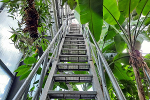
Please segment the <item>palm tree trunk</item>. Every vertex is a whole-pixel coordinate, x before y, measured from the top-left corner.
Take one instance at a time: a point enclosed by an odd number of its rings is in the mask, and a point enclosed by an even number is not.
[[[137,86],[138,94],[140,100],[146,100],[145,95],[143,88],[142,82],[141,81],[139,68],[142,68],[143,69],[145,64],[143,63],[145,63],[141,53],[140,54],[139,50],[136,50],[132,49],[132,52],[128,53],[130,54],[130,63],[133,68],[134,74],[135,74],[135,78]]]
[[[138,95],[140,100],[146,100],[145,97],[145,96],[142,84],[140,76],[139,70],[137,66],[134,65],[136,64],[132,64],[133,70],[135,75],[136,83],[137,83]]]

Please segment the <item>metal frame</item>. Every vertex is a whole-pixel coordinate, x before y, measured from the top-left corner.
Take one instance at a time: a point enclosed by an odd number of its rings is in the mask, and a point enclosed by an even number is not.
[[[2,61],[0,58],[0,63],[1,67],[8,73],[6,74],[9,74],[13,80],[15,77],[7,67]]]
[[[0,58],[0,65],[5,72],[11,77],[10,82],[8,87],[7,85],[7,90],[3,93],[7,93],[5,94],[4,95],[4,99],[6,99],[12,84],[15,77],[7,67],[2,61]],[[2,79],[2,81],[3,81],[3,80]]]

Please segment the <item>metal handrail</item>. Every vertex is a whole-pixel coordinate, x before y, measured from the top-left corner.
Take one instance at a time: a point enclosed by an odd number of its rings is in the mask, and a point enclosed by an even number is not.
[[[37,100],[39,97],[40,96],[40,92],[42,88],[43,81],[47,71],[49,69],[50,64],[52,61],[54,54],[57,56],[57,51],[59,48],[58,47],[59,47],[59,43],[61,42],[61,39],[59,39],[58,43],[55,49],[53,50],[53,54],[51,55],[51,57],[49,61],[46,61],[47,58],[44,60],[44,64],[42,69],[41,77],[40,77],[39,83],[38,83],[38,89],[36,91],[32,99],[32,100]],[[47,66],[45,65],[45,63],[47,63],[48,62]],[[61,34],[63,35],[64,33]],[[63,36],[60,37],[62,38]],[[65,27],[66,28],[66,27]],[[63,32],[64,32],[64,31]],[[56,53],[56,54],[55,53]],[[47,56],[46,56],[47,57]],[[46,67],[45,66],[46,66]]]
[[[102,62],[110,79],[114,88],[116,92],[116,94],[119,100],[126,100],[126,99],[117,81],[115,77],[114,76],[114,75],[111,70],[108,64],[101,51],[94,37],[88,27],[87,26],[88,30],[88,31],[90,35],[89,38],[91,35],[91,37],[93,41],[95,46],[98,53],[98,55],[100,58],[98,62],[102,63],[100,62]],[[109,96],[107,95],[109,95],[107,91],[105,90],[108,88],[104,88],[104,93],[105,91],[108,100],[109,100]],[[102,78],[102,77],[100,74],[101,78],[103,79],[104,82],[104,79],[103,78],[105,77]],[[101,73],[101,72],[102,71],[98,72]],[[103,82],[102,83],[103,85]]]
[[[90,51],[89,57],[91,57],[91,51],[92,51],[92,54],[93,54],[94,59],[96,63],[97,69],[98,69],[98,74],[101,77],[101,80],[102,80],[102,87],[104,91],[104,98],[105,98],[105,100],[111,100],[108,92],[108,93],[107,86],[106,86],[106,80],[105,80],[105,76],[104,76],[103,67],[99,58],[99,55],[97,55],[98,59],[96,57],[92,46],[91,45],[89,34],[86,35],[84,34],[84,36],[86,38],[87,35],[87,40],[89,42],[89,51]],[[90,51],[90,50],[92,50]],[[91,58],[90,58],[91,59]]]
[[[39,60],[34,67],[31,72],[22,85],[17,93],[14,97],[13,100],[20,100],[20,99],[22,96],[24,92],[28,85],[29,83],[30,85],[30,83],[37,71],[43,61],[47,55],[48,55],[51,48],[55,42],[55,41],[64,27],[68,24],[66,24],[68,20],[69,19],[70,19],[71,18],[66,19],[66,22],[65,20],[63,24],[51,42],[45,51],[42,55]]]

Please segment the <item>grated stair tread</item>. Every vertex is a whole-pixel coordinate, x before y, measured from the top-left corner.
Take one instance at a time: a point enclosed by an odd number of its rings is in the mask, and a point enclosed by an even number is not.
[[[95,91],[49,91],[48,94],[49,98],[52,99],[95,99],[97,94],[97,92]]]
[[[88,74],[54,74],[53,77],[54,81],[57,82],[92,82],[92,80],[93,76]]]
[[[57,65],[57,69],[60,71],[89,71],[90,67],[90,64],[86,63],[58,63]]]

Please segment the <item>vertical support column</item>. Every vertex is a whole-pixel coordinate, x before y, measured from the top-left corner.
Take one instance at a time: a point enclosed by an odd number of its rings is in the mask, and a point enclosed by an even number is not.
[[[54,16],[55,20],[56,30],[58,33],[58,22],[56,10],[55,2],[56,1],[52,0],[53,8]]]
[[[64,10],[63,6],[61,6],[61,24],[63,24],[63,16]]]
[[[59,29],[61,27],[60,22],[60,18],[59,5],[59,0],[55,0],[56,11],[57,15],[58,27]]]
[[[89,46],[89,56],[88,54],[89,57],[90,62],[92,60],[91,55],[91,45],[90,41],[89,32],[87,32],[87,35],[89,44],[88,48]]]

